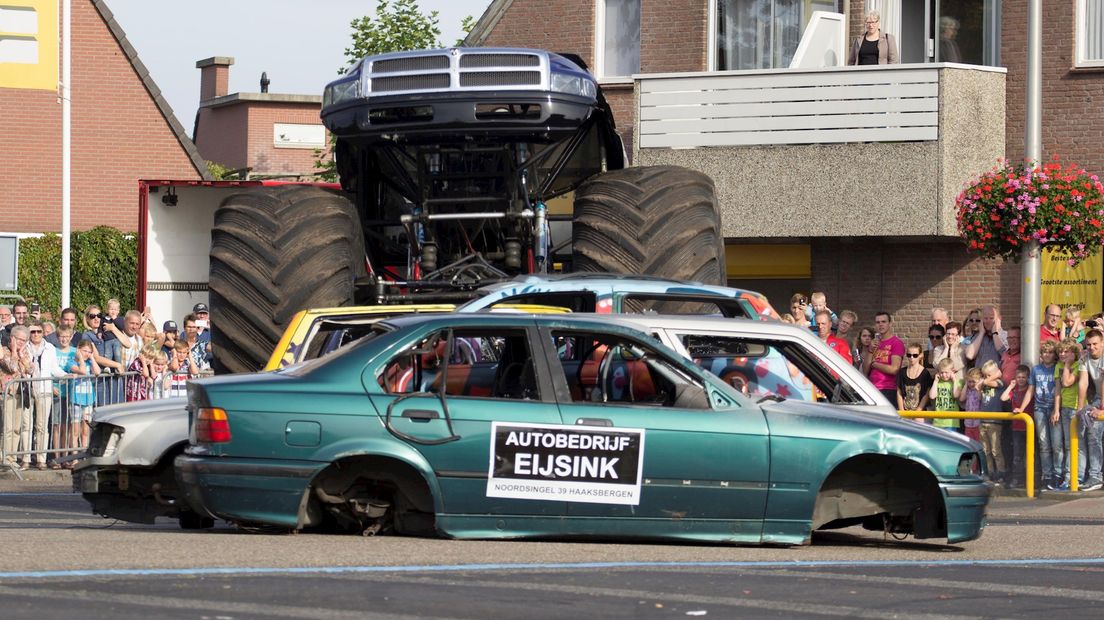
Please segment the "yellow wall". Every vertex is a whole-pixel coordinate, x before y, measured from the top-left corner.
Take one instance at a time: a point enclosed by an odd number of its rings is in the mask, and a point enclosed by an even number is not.
[[[58,81],[59,22],[57,12],[58,5],[57,0],[0,0],[0,88],[14,88],[48,90],[56,90]],[[37,62],[4,62],[2,49],[15,43],[30,41],[37,43]],[[32,23],[38,25],[27,28],[17,27],[13,18],[27,10],[33,11],[36,18]]]
[[[811,250],[808,244],[749,244],[745,245],[725,245],[727,276],[730,279],[807,279],[811,277]]]

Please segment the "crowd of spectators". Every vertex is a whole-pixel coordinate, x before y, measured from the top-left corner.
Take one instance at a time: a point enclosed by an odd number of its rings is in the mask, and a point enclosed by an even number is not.
[[[932,417],[921,421],[965,434],[982,443],[990,478],[996,483],[1016,488],[1024,485],[1026,441],[1034,441],[1041,483],[1049,490],[1068,491],[1075,476],[1081,491],[1104,489],[1104,409],[1100,403],[1104,387],[1104,314],[1083,320],[1080,308],[1048,304],[1040,330],[1039,359],[1021,359],[1019,326],[1003,326],[999,309],[991,304],[969,311],[961,322],[953,320],[945,307],[932,307],[927,342],[905,342],[894,332],[892,315],[881,311],[872,316],[872,326],[859,326],[859,316],[851,310],[832,312],[823,293],[815,292],[810,295],[795,294],[782,321],[809,327],[833,350],[865,374],[892,404],[902,411],[932,411]],[[1026,437],[1026,424],[1019,420],[941,418],[938,412],[1028,413],[1034,420],[1035,437]],[[1070,472],[1071,422],[1077,417],[1077,471]]]
[[[119,301],[111,298],[102,307],[92,303],[81,312],[74,308],[61,309],[56,323],[43,317],[37,307],[18,300],[10,307],[0,304],[0,438],[7,465],[24,469],[67,468],[72,464],[61,458],[86,447],[92,411],[96,405],[185,395],[186,380],[209,373],[212,356],[209,310],[203,302],[195,305],[192,312],[183,318],[183,337],[176,321],[168,320],[158,326],[148,309],[122,312]]]

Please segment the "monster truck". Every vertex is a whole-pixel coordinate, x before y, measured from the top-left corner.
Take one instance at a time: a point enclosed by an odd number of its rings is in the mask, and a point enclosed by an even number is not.
[[[578,57],[530,49],[454,48],[367,56],[325,88],[321,118],[335,138],[335,157],[342,193],[308,185],[244,188],[228,197],[216,212],[212,236],[209,286],[217,370],[250,371],[261,368],[292,315],[302,308],[369,303],[455,302],[470,298],[477,287],[516,276],[554,270],[635,273],[724,285],[723,241],[712,180],[699,172],[668,166],[626,168],[624,147],[601,89]]]

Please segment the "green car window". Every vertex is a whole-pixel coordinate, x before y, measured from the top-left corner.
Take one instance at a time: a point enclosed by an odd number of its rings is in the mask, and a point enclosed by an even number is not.
[[[601,402],[700,409],[709,408],[704,386],[674,365],[656,350],[647,344],[607,334],[558,331],[551,334],[564,380],[574,402]]]
[[[392,359],[386,366],[379,379],[380,385],[389,393],[404,393],[425,392],[437,394],[444,390],[445,396],[534,400],[540,398],[533,361],[526,333],[522,330],[458,330],[450,334],[446,331],[436,334]]]

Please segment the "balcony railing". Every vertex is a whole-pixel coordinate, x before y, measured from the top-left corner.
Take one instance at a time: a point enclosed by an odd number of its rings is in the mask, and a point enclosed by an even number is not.
[[[934,140],[938,139],[939,67],[898,64],[891,67],[853,67],[842,69],[763,72],[731,72],[641,77],[639,98],[640,148],[687,147]]]
[[[946,236],[955,234],[954,198],[970,178],[993,167],[1005,153],[1005,69],[951,64],[917,64],[868,67],[634,75],[637,106],[633,160],[636,165],[671,164],[700,169],[714,179],[722,212],[722,232],[729,237],[869,236]],[[855,226],[856,207],[861,209],[863,226]]]

